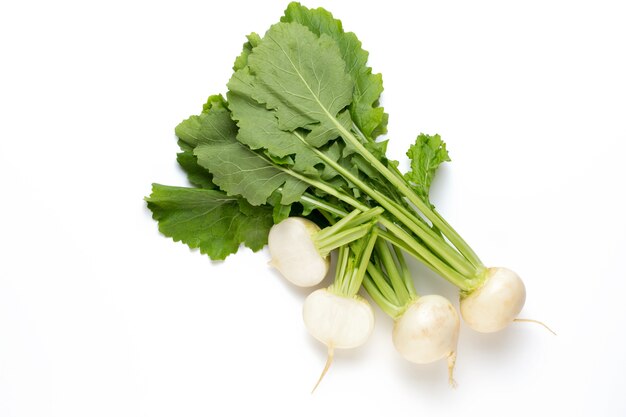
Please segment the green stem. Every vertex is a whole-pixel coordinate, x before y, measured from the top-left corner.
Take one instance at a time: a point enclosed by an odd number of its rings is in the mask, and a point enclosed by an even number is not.
[[[348,228],[358,226],[367,222],[371,222],[375,218],[380,215],[384,213],[384,209],[381,207],[375,207],[361,213],[355,218],[347,222],[344,227]]]
[[[381,216],[378,221],[388,230],[402,240],[412,250],[408,253],[419,255],[416,258],[425,260],[425,264],[445,278],[454,285],[465,291],[471,290],[470,280],[466,278],[461,274],[441,260],[428,249],[420,244],[408,233],[391,221]],[[322,182],[314,180],[284,167],[277,167],[277,168],[290,175],[341,200],[355,208],[366,211],[369,207],[350,196],[342,193]]]
[[[363,285],[370,296],[383,311],[387,314],[394,319],[398,317],[402,310],[401,308],[395,305],[385,298],[378,289],[370,276],[366,274],[363,281]]]
[[[452,241],[456,242],[455,245],[464,256],[476,267],[477,271],[477,276],[481,274],[483,269],[485,268],[482,262],[474,251],[449,224],[433,207],[432,211],[441,223],[445,225],[448,231],[453,237],[448,236],[448,234],[444,232],[448,238]]]
[[[331,226],[325,228],[316,233],[316,239],[322,240],[329,236],[330,236],[339,232],[343,229],[345,225],[358,215],[362,211],[355,209],[340,220]]]
[[[374,140],[367,137],[353,121],[352,126],[352,130],[358,135],[362,142],[367,142],[371,143],[375,142]]]
[[[345,217],[348,213],[340,208],[335,206],[332,204],[318,198],[308,193],[304,193],[300,198],[300,200],[312,205],[321,210],[332,214],[339,217]]]
[[[458,271],[463,275],[473,277],[476,273],[474,266],[453,249],[427,225],[415,219],[406,209],[375,190],[317,149],[309,146],[309,148],[321,159],[342,175],[345,178],[353,183],[372,198],[374,199],[418,236],[435,252],[444,259]],[[294,134],[306,145],[308,145],[304,139],[298,133]]]
[[[339,293],[344,284],[343,282],[345,278],[352,268],[350,268],[350,264],[351,260],[350,253],[348,246],[344,246],[339,249],[339,251],[335,273],[335,278],[333,283],[331,286],[334,291]]]
[[[354,122],[352,125],[352,130],[358,137],[363,143],[372,143],[376,140],[368,138]],[[385,165],[391,172],[397,176],[400,180],[405,181],[405,175],[401,172],[396,164],[391,163],[386,165]],[[420,216],[418,216],[419,220],[423,222],[423,218]]]
[[[342,281],[347,272],[349,260],[349,248],[346,246],[339,248],[339,253],[337,261],[335,280],[335,283],[340,286],[342,285]]]
[[[467,278],[455,270],[413,239],[411,235],[386,218],[381,216],[380,223],[405,243],[410,249],[409,254],[417,254],[416,259],[423,260],[425,265],[429,266],[433,270],[445,278],[454,285],[463,290],[467,291],[471,289],[472,279]]]
[[[348,295],[352,296],[356,295],[363,282],[367,267],[370,262],[371,256],[374,246],[378,239],[377,227],[373,227],[369,237],[362,251],[358,256],[359,258],[358,267],[355,275],[349,284],[348,289]]]
[[[343,138],[349,143],[356,148],[359,153],[363,157],[371,164],[392,184],[413,204],[430,220],[432,224],[440,230],[467,260],[473,259],[477,261],[477,257],[471,253],[466,253],[466,250],[469,246],[452,227],[435,214],[429,205],[424,202],[411,188],[406,182],[391,171],[379,160],[366,149],[362,143],[335,118],[328,114]],[[475,265],[474,275],[480,274],[480,265]]]
[[[350,243],[365,236],[370,230],[372,226],[369,224],[354,227],[334,234],[325,238],[319,239],[315,238],[315,243],[320,254],[324,257],[333,250]]]
[[[305,176],[287,168],[280,166],[276,166],[276,168],[288,174],[289,175],[325,192],[330,195],[335,197],[340,200],[350,205],[354,208],[364,211],[368,210],[370,207],[360,202],[354,198],[350,196],[338,191],[334,188],[324,183]]]
[[[397,306],[401,305],[393,289],[385,277],[382,271],[379,266],[372,262],[371,261],[367,268],[367,272],[376,285],[377,288],[382,295],[391,303]]]
[[[335,294],[350,298],[354,297],[358,292],[362,284],[363,278],[366,272],[367,265],[369,264],[373,248],[377,238],[377,228],[374,228],[375,222],[364,226],[368,226],[369,235],[353,245],[343,245],[340,250],[334,283],[330,287]]]
[[[379,233],[379,236],[384,239],[395,247],[399,248],[403,250],[418,260],[423,263],[427,263],[427,261],[417,253],[415,252],[413,248],[408,245],[402,240],[395,235],[385,230],[381,230]]]
[[[405,282],[405,285],[408,291],[411,298],[417,297],[417,293],[415,289],[410,271],[407,264],[401,251],[397,246],[393,246],[393,250],[395,255],[395,258],[399,267],[402,276]]]
[[[370,221],[384,212],[384,209],[380,207],[375,207],[363,212],[358,209],[354,210],[348,214],[331,226],[319,231],[316,236],[316,239],[326,239],[332,235],[348,229],[357,227]]]
[[[384,267],[387,276],[401,306],[405,305],[411,298],[409,292],[405,286],[405,282],[399,273],[388,246],[386,242],[379,240],[376,244],[376,254]]]
[[[419,222],[412,221],[411,214],[405,214],[407,210],[402,210],[400,206],[382,196],[387,201],[388,205],[383,207],[395,206],[401,211],[394,211],[392,208],[387,210],[396,217],[401,223],[405,225],[420,238],[421,238],[434,254],[450,265],[454,269],[463,276],[472,277],[476,273],[474,267],[469,263],[456,251],[448,245],[446,241],[439,236],[430,228]],[[420,229],[426,233],[419,233]]]

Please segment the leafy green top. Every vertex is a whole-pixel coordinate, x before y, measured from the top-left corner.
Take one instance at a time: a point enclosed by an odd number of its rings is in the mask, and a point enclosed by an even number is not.
[[[306,27],[318,36],[324,34],[332,38],[336,43],[340,51],[348,73],[352,78],[354,86],[350,108],[350,114],[355,124],[367,138],[372,139],[386,132],[388,116],[378,102],[383,89],[381,74],[373,74],[371,68],[367,66],[368,54],[362,47],[361,43],[353,32],[344,32],[341,21],[333,18],[332,14],[323,8],[309,9],[296,2],[292,2],[288,6],[281,20],[283,22],[296,22]]]
[[[411,170],[405,176],[406,180],[410,183],[415,191],[422,200],[429,204],[429,191],[436,171],[441,163],[445,162],[450,160],[445,143],[438,134],[432,135],[420,134],[413,145],[409,149],[406,154],[411,159]]]
[[[473,276],[481,270],[481,262],[462,239],[435,211],[427,196],[435,173],[441,163],[449,160],[445,145],[439,136],[420,135],[407,153],[411,161],[411,171],[404,175],[398,171],[396,162],[386,159],[386,142],[377,142],[375,137],[386,131],[387,117],[379,103],[383,80],[367,66],[368,54],[354,34],[344,31],[340,21],[323,9],[310,9],[291,2],[280,22],[272,26],[264,35],[250,34],[233,66],[234,73],[228,84],[227,102],[222,96],[210,96],[200,114],[186,119],[175,129],[182,150],[177,159],[197,190],[155,185],[148,204],[163,233],[200,249],[214,259],[221,259],[242,243],[256,250],[265,242],[269,226],[292,213],[292,205],[298,203],[300,213],[310,214],[314,206],[340,217],[349,209],[379,205],[387,211],[381,221],[390,239],[462,288],[467,288],[464,275]],[[261,237],[252,227],[255,222]]]
[[[152,193],[146,200],[155,220],[159,221],[159,231],[177,241],[181,241],[192,248],[199,248],[202,254],[207,254],[212,260],[221,260],[230,254],[235,253],[242,243],[254,251],[261,249],[267,242],[267,236],[273,223],[271,206],[253,207],[241,197],[231,197],[218,190],[176,187],[153,184]]]

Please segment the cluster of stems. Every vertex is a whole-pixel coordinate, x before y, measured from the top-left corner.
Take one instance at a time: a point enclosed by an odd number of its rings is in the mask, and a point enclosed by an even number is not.
[[[374,276],[380,276],[379,272],[385,271],[388,282],[408,282],[408,275],[400,250],[409,254],[446,279],[464,292],[470,292],[479,286],[484,280],[486,268],[472,249],[432,206],[429,202],[422,200],[393,164],[385,164],[369,151],[364,144],[368,140],[354,125],[351,131],[337,123],[337,128],[345,142],[356,149],[358,153],[377,170],[400,195],[400,199],[394,199],[380,192],[321,151],[309,145],[301,135],[294,133],[301,141],[325,163],[336,171],[348,182],[357,187],[368,199],[358,199],[322,181],[297,172],[287,167],[279,167],[282,171],[337,199],[345,206],[365,212],[371,210],[372,202],[385,210],[378,217],[379,228],[377,235],[393,247],[392,252],[386,251],[380,243],[376,245],[375,255],[376,265],[368,268],[368,276],[365,280],[366,289],[371,289],[378,304],[392,316],[397,314],[398,307],[406,300],[405,293],[411,294],[411,286],[394,286],[394,297],[380,297],[389,293],[380,279],[376,287],[370,284],[376,282]],[[328,217],[344,218],[348,215],[344,209],[307,193],[302,198],[302,202],[315,207]],[[395,259],[397,268],[391,268],[390,259]]]

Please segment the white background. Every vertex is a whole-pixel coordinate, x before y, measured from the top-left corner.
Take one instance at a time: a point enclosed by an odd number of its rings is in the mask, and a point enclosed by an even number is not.
[[[182,186],[187,183],[176,164],[174,126],[188,115],[198,113],[208,94],[224,92],[234,58],[249,31],[263,32],[278,19],[287,2],[224,2],[3,2],[0,8],[0,334],[0,416],[83,416],[340,415],[405,415],[526,416],[530,415],[625,416],[626,338],[625,334],[626,176],[626,12],[619,2],[416,2],[306,2],[308,6],[325,6],[361,38],[375,72],[383,72],[386,90],[382,101],[389,114],[390,155],[405,162],[403,153],[418,132],[440,133],[447,142],[453,162],[443,167],[432,191],[438,208],[489,265],[505,265],[521,273],[529,296],[521,316],[543,320],[557,331],[557,337],[533,324],[515,324],[498,334],[480,335],[462,327],[454,391],[447,386],[445,362],[416,367],[401,359],[390,343],[391,320],[379,312],[373,339],[355,352],[341,352],[315,395],[309,393],[325,361],[325,349],[308,337],[299,314],[306,291],[293,288],[267,267],[268,253],[243,251],[218,263],[160,235],[143,201],[153,182]],[[414,263],[417,289],[423,294],[439,292],[456,302],[456,289]]]

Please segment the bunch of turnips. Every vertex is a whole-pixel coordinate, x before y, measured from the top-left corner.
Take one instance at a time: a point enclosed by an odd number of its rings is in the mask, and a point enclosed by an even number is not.
[[[272,266],[297,287],[318,286],[329,273],[331,252],[336,254],[334,280],[327,288],[314,290],[304,301],[303,321],[310,334],[328,347],[328,359],[320,380],[331,364],[335,349],[354,349],[367,341],[374,327],[374,312],[364,293],[394,321],[392,340],[396,350],[409,361],[420,364],[447,359],[451,384],[461,320],[455,307],[443,296],[417,294],[405,257],[410,255],[460,289],[460,313],[466,325],[479,332],[497,332],[516,320],[526,300],[525,286],[517,274],[507,268],[485,266],[471,248],[437,211],[429,198],[430,186],[439,164],[450,160],[446,147],[439,135],[420,134],[407,151],[411,170],[402,174],[397,163],[386,156],[386,141],[377,139],[386,132],[388,116],[378,102],[383,89],[382,78],[367,66],[368,55],[354,33],[344,31],[341,22],[324,9],[309,9],[297,3],[290,3],[280,21],[269,28],[263,37],[255,33],[248,35],[241,54],[235,60],[226,95],[211,95],[200,113],[183,121],[175,128],[181,150],[177,159],[193,187],[189,188],[153,184],[152,193],[146,199],[162,233],[218,260],[236,252],[242,244],[256,251],[268,244]]]

